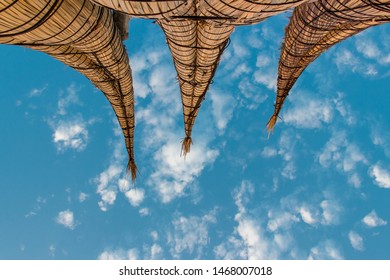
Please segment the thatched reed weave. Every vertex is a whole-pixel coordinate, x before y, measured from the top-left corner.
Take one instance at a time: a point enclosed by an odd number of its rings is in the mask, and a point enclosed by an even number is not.
[[[98,88],[102,90],[112,106],[114,110],[124,134],[129,157],[128,167],[134,180],[137,170],[134,159],[133,143],[134,125],[134,97],[131,73],[128,57],[120,36],[118,29],[114,23],[112,13],[109,9],[98,6],[87,0],[65,0],[17,1],[8,0],[0,2],[0,43],[19,45],[44,52],[65,63],[83,74],[93,82]]]
[[[166,35],[168,45],[171,51],[179,82],[183,107],[185,137],[182,147],[182,151],[185,156],[190,150],[192,129],[202,103],[219,64],[220,57],[227,46],[229,38],[235,26],[257,23],[269,17],[306,1],[288,0],[278,0],[274,1],[266,0],[259,1],[229,0],[225,1],[217,0],[183,1],[137,1],[115,0],[92,0],[101,5],[116,9],[133,16],[156,19]]]
[[[216,71],[222,54],[228,44],[230,36],[236,26],[259,23],[269,17],[295,7],[291,20],[286,30],[285,42],[283,43],[279,68],[277,96],[274,113],[267,126],[272,131],[288,93],[304,69],[325,50],[343,40],[367,28],[390,21],[390,0],[233,0],[140,0],[136,1],[122,0],[2,0],[0,4],[0,43],[18,45],[44,52],[74,68],[92,81],[97,87],[103,91],[113,108],[123,131],[129,156],[128,166],[134,181],[137,171],[134,159],[134,94],[128,56],[122,42],[128,37],[128,23],[130,16],[154,19],[164,31],[177,73],[180,89],[183,108],[185,136],[181,147],[184,156],[190,151],[192,130],[201,105]]]
[[[277,95],[274,113],[267,126],[270,132],[272,130],[276,122],[284,102],[294,84],[306,67],[325,51],[332,46],[347,38],[352,36],[370,27],[385,23],[390,21],[390,0],[377,1],[373,0],[368,1],[358,0],[320,0],[303,4],[295,9],[286,31],[285,39],[282,48],[278,72]]]

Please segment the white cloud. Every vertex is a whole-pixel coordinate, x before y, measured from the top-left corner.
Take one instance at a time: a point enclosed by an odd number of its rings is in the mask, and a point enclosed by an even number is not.
[[[53,140],[56,145],[58,151],[62,152],[67,149],[74,149],[80,151],[84,150],[86,148],[88,140],[88,135],[87,124],[81,120],[76,121],[61,121],[54,127]]]
[[[265,54],[258,54],[256,61],[256,67],[262,68],[263,67],[269,66],[271,62],[271,60],[269,56]]]
[[[139,210],[139,214],[142,216],[146,216],[150,215],[150,211],[149,208],[142,208]]]
[[[380,187],[385,188],[390,188],[390,170],[388,170],[384,168],[378,163],[376,164],[370,168],[369,172],[370,176],[374,179],[375,183]]]
[[[332,259],[336,260],[343,259],[343,257],[340,251],[337,247],[333,242],[329,240],[326,240],[321,242],[316,246],[311,249],[309,254],[308,259],[315,260],[319,260]]]
[[[136,207],[140,205],[143,201],[145,198],[145,190],[141,188],[133,188],[125,193],[125,195],[132,206]]]
[[[171,254],[174,258],[180,258],[183,253],[186,252],[189,254],[195,254],[195,258],[201,258],[204,249],[209,243],[209,228],[208,230],[210,224],[216,223],[216,209],[213,210],[201,217],[193,216],[188,217],[182,216],[175,217],[175,218],[172,222],[174,228],[172,232],[168,235],[168,242],[171,248],[170,250]]]
[[[97,202],[99,206],[102,211],[107,211],[109,207],[115,203],[117,196],[118,190],[124,192],[128,186],[128,182],[127,178],[124,178],[126,173],[125,168],[125,155],[127,155],[125,148],[122,142],[122,138],[113,143],[113,152],[112,156],[111,161],[107,168],[94,178],[92,182],[96,184],[97,188],[96,192],[101,196],[101,201]],[[118,137],[121,137],[119,134]]]
[[[247,65],[246,63],[240,63],[235,69],[231,75],[231,78],[237,78],[243,75],[243,74],[247,74],[251,72],[251,70]]]
[[[150,259],[154,260],[156,259],[160,259],[162,258],[163,250],[161,246],[157,244],[153,244],[150,249]]]
[[[58,101],[58,109],[57,114],[60,115],[66,115],[68,107],[73,104],[80,104],[80,101],[78,97],[78,93],[79,89],[76,88],[74,84],[72,84],[67,88],[65,92],[60,92],[61,97]]]
[[[51,257],[55,257],[56,250],[56,246],[52,244],[49,246],[49,253]]]
[[[268,90],[272,90],[272,91],[276,90],[276,85],[277,77],[276,72],[272,69],[268,67],[265,69],[255,71],[254,76],[254,80],[258,83],[265,86]]]
[[[37,97],[41,96],[43,92],[47,89],[47,85],[44,86],[40,88],[34,88],[28,93],[28,97]]]
[[[335,54],[335,58],[334,60],[336,64],[339,71],[342,72],[346,71],[350,71],[361,74],[365,76],[375,76],[378,72],[374,65],[372,64],[363,57],[359,56],[359,53],[355,53],[343,48],[339,48]],[[368,56],[376,56],[374,48],[371,48],[365,52],[364,55],[367,59]]]
[[[358,188],[361,186],[361,181],[360,177],[357,173],[353,173],[352,175],[348,177],[348,183],[349,183],[355,187]]]
[[[358,147],[354,144],[349,144],[346,148],[343,163],[343,171],[346,172],[353,170],[354,170],[357,163],[362,163],[367,164],[367,160]]]
[[[267,225],[267,229],[272,232],[274,232],[283,229],[289,229],[293,223],[298,222],[299,218],[292,213],[285,211],[287,212],[277,212],[269,210],[268,215],[269,220]]]
[[[84,202],[88,197],[89,196],[85,193],[81,192],[80,191],[79,195],[78,199],[79,197],[79,202]]]
[[[261,154],[263,157],[268,158],[275,157],[277,154],[277,150],[274,148],[266,146],[263,150]]]
[[[154,186],[157,190],[163,203],[167,203],[178,197],[185,195],[186,189],[201,173],[205,166],[213,162],[218,155],[218,151],[207,148],[205,143],[198,142],[191,147],[191,152],[187,156],[185,160],[180,155],[180,151],[181,147],[175,142],[171,142],[164,145],[161,149],[156,152],[154,159],[158,164],[158,168],[150,177],[150,184]]]
[[[235,56],[240,57],[238,58],[243,58],[249,55],[250,53],[246,46],[239,41],[238,40],[234,40],[232,43],[232,48],[234,52]]]
[[[356,47],[358,51],[366,57],[369,58],[376,58],[380,56],[381,56],[381,54],[380,50],[376,44],[371,40],[365,37],[362,36],[358,37],[360,36],[356,37]]]
[[[328,168],[334,166],[340,171],[345,173],[348,177],[348,182],[356,187],[360,187],[360,179],[356,171],[358,165],[367,165],[368,161],[366,157],[359,148],[356,144],[349,141],[347,135],[345,131],[338,131],[334,133],[318,156],[318,160],[321,166]]]
[[[362,221],[366,226],[371,227],[375,227],[387,225],[387,221],[386,221],[382,219],[377,215],[375,210],[373,210],[362,219]]]
[[[126,178],[122,178],[118,180],[118,186],[120,191],[122,192],[126,192],[130,190],[131,185],[130,181]]]
[[[99,260],[135,260],[139,259],[139,253],[137,249],[133,249],[125,250],[121,249],[118,249],[114,250],[107,250],[102,252],[98,257]]]
[[[321,209],[322,207],[322,219],[321,223],[325,225],[333,225],[338,224],[339,220],[339,216],[342,209],[341,207],[336,201],[332,200],[323,200],[320,204]]]
[[[292,101],[293,107],[287,110],[283,117],[283,122],[293,125],[298,128],[304,128],[308,129],[319,128],[325,123],[330,123],[333,118],[333,110],[331,104],[327,100],[323,100],[313,99],[313,97],[308,98],[308,96],[300,94],[298,98],[294,98]]]
[[[211,98],[212,104],[212,109],[213,107],[212,113],[218,129],[221,134],[224,132],[229,121],[231,120],[236,103],[233,97],[229,94],[225,92],[223,94],[218,91],[214,90],[213,90],[208,94]]]
[[[254,109],[258,108],[259,104],[263,103],[268,97],[268,95],[262,92],[262,90],[250,79],[246,76],[245,76],[240,79],[238,83],[238,87],[241,93],[238,100],[239,104],[240,105],[245,107],[250,110],[254,110]]]
[[[312,225],[318,222],[317,219],[316,219],[308,208],[304,206],[302,206],[299,210],[299,214],[300,214],[303,221],[308,224]]]
[[[355,250],[362,251],[364,250],[364,243],[363,239],[359,234],[354,231],[350,231],[348,235],[349,240],[351,244],[351,245]]]
[[[74,229],[76,226],[76,224],[74,218],[74,213],[68,209],[68,210],[63,211],[59,212],[56,218],[56,222],[59,224],[63,225],[65,227],[70,229]]]
[[[237,224],[233,233],[226,241],[216,246],[214,250],[216,257],[226,259],[275,259],[279,255],[280,249],[273,241],[266,237],[265,233],[262,228],[260,221],[248,213],[246,206],[254,192],[254,186],[248,181],[243,181],[240,186],[236,188],[233,195],[238,211],[234,218]],[[277,230],[278,226],[278,221],[276,220],[268,226],[270,230]],[[279,243],[283,242],[280,238],[276,240]]]
[[[286,163],[286,164],[283,168],[281,174],[284,177],[290,180],[294,180],[296,177],[296,166],[294,162],[290,161]]]

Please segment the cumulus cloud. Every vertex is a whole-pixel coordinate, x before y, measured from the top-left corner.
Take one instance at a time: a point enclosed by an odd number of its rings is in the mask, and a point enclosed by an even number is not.
[[[76,226],[75,220],[74,217],[74,213],[68,209],[68,210],[63,211],[59,212],[56,218],[56,222],[59,224],[63,225],[65,227],[70,229],[74,229]]]
[[[375,227],[387,225],[387,221],[384,220],[380,218],[377,214],[375,210],[373,210],[362,219],[363,224],[364,224],[369,227]]]
[[[374,179],[375,184],[382,188],[390,188],[390,170],[388,170],[384,168],[378,163],[377,163],[370,168],[369,172],[370,176]]]
[[[62,152],[67,149],[72,149],[80,151],[84,150],[87,145],[88,139],[88,135],[87,124],[81,120],[75,121],[61,121],[54,127],[53,140],[56,145],[58,151]]]
[[[141,188],[137,188],[136,190],[135,188],[126,192],[125,195],[132,206],[136,207],[140,205],[143,201],[145,197],[145,190]]]
[[[354,231],[350,231],[348,234],[349,242],[350,240],[351,245],[355,250],[362,251],[364,250],[364,241],[362,237],[357,233]]]
[[[300,214],[303,221],[308,224],[313,225],[313,224],[317,223],[317,219],[315,217],[314,218],[312,213],[307,207],[303,206],[299,209],[299,214]]]
[[[127,192],[130,188],[130,183],[127,177],[125,168],[126,164],[126,156],[127,154],[124,145],[123,146],[121,135],[116,133],[119,138],[112,145],[113,153],[111,157],[110,162],[105,170],[104,170],[99,174],[92,180],[96,185],[96,192],[100,195],[101,199],[98,203],[99,206],[102,211],[107,211],[115,202],[119,191],[123,193]],[[140,202],[140,198],[130,194],[129,202],[136,204]],[[115,131],[120,130],[117,127]]]

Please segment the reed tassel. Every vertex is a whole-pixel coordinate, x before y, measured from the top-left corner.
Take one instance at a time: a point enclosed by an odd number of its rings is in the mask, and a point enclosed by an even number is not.
[[[278,116],[274,114],[270,119],[267,124],[268,137],[269,137],[272,132],[273,132]]]
[[[190,136],[187,136],[182,142],[182,155],[183,155],[185,159],[186,157],[186,156],[190,151],[190,147],[192,143],[192,140]]]
[[[131,173],[131,175],[133,183],[135,182],[137,173],[137,167],[135,163],[134,159],[130,159],[127,166],[127,172],[130,173]]]

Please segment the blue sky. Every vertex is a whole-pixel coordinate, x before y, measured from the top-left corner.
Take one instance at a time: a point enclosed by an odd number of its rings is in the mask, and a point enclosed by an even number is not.
[[[390,197],[390,97],[389,93],[390,29],[386,25],[370,29],[332,48],[308,67],[292,90],[273,134],[268,138],[265,126],[273,110],[279,50],[288,15],[283,14],[257,25],[237,28],[225,53],[197,120],[193,133],[193,146],[185,161],[180,155],[181,142],[184,137],[180,96],[174,68],[162,31],[150,20],[131,20],[130,39],[126,42],[134,77],[136,100],[136,158],[140,173],[134,187],[124,172],[127,161],[124,141],[113,112],[103,94],[79,73],[44,54],[13,46],[0,46],[1,93],[0,98],[1,129],[0,162],[0,259],[9,259],[337,259],[390,259],[389,229],[390,215],[388,204]]]

